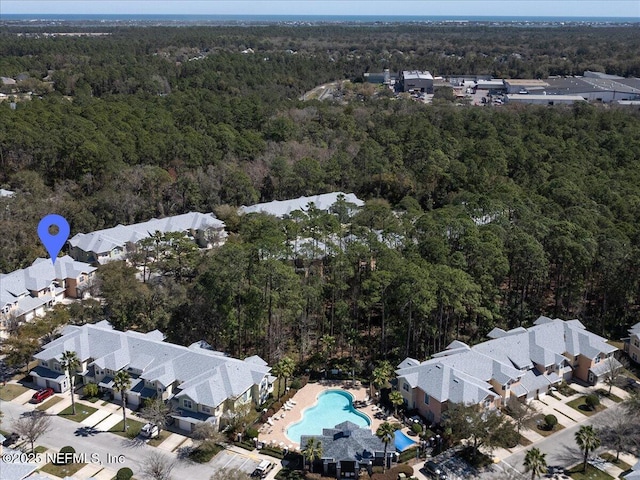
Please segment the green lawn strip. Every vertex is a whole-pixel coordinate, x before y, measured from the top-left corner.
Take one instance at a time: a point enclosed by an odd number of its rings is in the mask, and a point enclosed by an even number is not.
[[[193,450],[189,453],[189,459],[195,462],[200,463],[207,463],[218,453],[224,449],[224,447],[210,442],[206,442]]]
[[[5,401],[10,401],[14,399],[25,392],[29,390],[29,389],[21,385],[15,384],[7,384],[0,387],[0,400]]]
[[[61,478],[70,477],[72,476],[87,464],[83,463],[75,463],[63,465],[57,465],[50,463],[48,463],[39,470],[41,471]]]
[[[524,423],[529,429],[545,437],[546,437],[565,428],[565,427],[558,423],[554,426],[553,430],[547,430],[545,424],[544,420],[545,414],[538,414],[528,421]]]
[[[171,434],[172,433],[164,430],[159,433],[158,437],[151,439],[147,441],[147,444],[151,446],[156,447],[166,440]]]
[[[43,453],[47,451],[48,449],[46,447],[37,445],[34,450],[36,454],[37,453]]]
[[[144,423],[131,419],[127,418],[127,427],[126,432],[123,432],[123,422],[122,420],[112,427],[109,432],[122,436],[129,438],[135,438],[139,434],[141,429],[144,425]]]
[[[62,399],[61,397],[55,397],[55,396],[41,404],[36,407],[36,410],[43,411],[44,411],[53,406],[59,402],[63,400]]]
[[[95,403],[99,401],[100,399],[100,397],[83,397],[82,400],[91,403]]]
[[[617,462],[615,455],[612,454],[607,452],[599,453],[599,457],[603,459],[621,469],[624,471],[630,470],[632,466],[620,459]]]
[[[586,396],[582,396],[566,403],[569,406],[573,408],[579,412],[587,416],[591,416],[607,408],[601,404],[597,406],[592,410],[589,409],[586,404]]]
[[[74,416],[72,413],[72,406],[68,407],[58,414],[60,416],[67,419],[80,423],[98,410],[92,407],[87,406],[82,404],[76,404],[76,413]]]
[[[573,467],[567,471],[571,478],[578,480],[604,480],[613,479],[614,477],[588,464],[586,471],[582,471],[582,464]]]
[[[596,392],[602,397],[607,398],[615,402],[615,403],[619,403],[623,401],[623,399],[619,397],[612,393],[609,393],[608,390],[600,389]]]

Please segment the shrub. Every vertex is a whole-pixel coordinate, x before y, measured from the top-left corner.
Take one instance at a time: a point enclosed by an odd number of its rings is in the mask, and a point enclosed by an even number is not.
[[[253,427],[248,427],[245,431],[245,438],[249,439],[254,438],[258,438],[259,433],[257,429]]]
[[[558,421],[556,416],[551,414],[544,416],[544,419],[545,425],[548,430],[553,430],[553,428],[557,425]]]
[[[62,455],[58,456],[59,462],[56,462],[56,464],[61,465],[68,464],[67,459],[64,454],[73,454],[75,453],[75,449],[73,447],[69,446],[65,446],[61,448],[59,453],[64,455]]]
[[[277,401],[272,405],[272,409],[277,412],[278,411],[280,410],[283,404],[279,401]]]
[[[84,395],[87,397],[97,397],[99,393],[99,389],[97,384],[93,383],[90,383],[84,386]]]
[[[133,477],[133,473],[131,469],[127,467],[122,467],[124,468],[119,469],[116,475],[115,480],[129,480]]]
[[[299,379],[295,378],[291,381],[291,389],[299,390],[301,387],[301,383]]]
[[[413,423],[412,427],[411,425],[411,430],[416,434],[420,434],[423,430],[423,428],[421,424],[417,423]]]
[[[372,480],[397,480],[399,474],[403,472],[407,478],[413,476],[413,468],[405,464],[395,466],[388,470],[383,474],[382,471],[382,467],[373,467],[373,475],[371,476]]]
[[[595,409],[600,403],[599,397],[595,394],[590,394],[586,396],[585,401],[586,406],[591,410],[595,410]]]

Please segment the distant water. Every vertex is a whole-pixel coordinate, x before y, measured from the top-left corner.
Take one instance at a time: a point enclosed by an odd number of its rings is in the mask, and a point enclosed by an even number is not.
[[[63,22],[74,22],[83,21],[111,23],[115,22],[136,23],[140,22],[183,23],[361,23],[365,24],[378,23],[444,23],[448,22],[519,23],[587,23],[591,24],[612,23],[640,23],[640,18],[636,17],[546,17],[542,16],[534,17],[506,16],[410,16],[326,15],[201,15],[109,14],[0,14],[0,21]]]

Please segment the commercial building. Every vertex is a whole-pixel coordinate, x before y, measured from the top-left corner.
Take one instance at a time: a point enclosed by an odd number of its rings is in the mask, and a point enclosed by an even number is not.
[[[220,425],[223,413],[231,407],[252,402],[258,405],[263,403],[273,388],[274,377],[270,375],[270,367],[258,355],[241,360],[226,356],[222,353],[211,350],[205,342],[198,342],[187,347],[165,342],[163,333],[157,330],[147,333],[114,331],[108,322],[103,321],[98,324],[67,327],[61,337],[44,346],[42,351],[34,356],[40,363],[30,373],[39,387],[50,387],[59,393],[70,389],[68,380],[60,365],[64,351],[75,351],[80,363],[76,373],[84,384],[96,383],[103,392],[111,393],[116,401],[121,400],[121,394],[114,387],[114,378],[119,371],[126,371],[131,379],[131,387],[125,392],[127,404],[134,408],[140,406],[145,398],[158,398],[172,402],[175,408],[174,416],[178,428],[190,432],[198,423],[205,422]]]
[[[546,81],[537,79],[504,79],[503,83],[507,93],[509,94],[513,94],[534,93],[541,92],[550,85]]]
[[[505,103],[521,103],[525,104],[548,105],[574,104],[575,103],[586,102],[585,98],[579,95],[556,95],[534,94],[509,94],[505,96]]]
[[[405,359],[397,368],[397,387],[409,409],[416,409],[428,420],[438,423],[450,403],[480,404],[488,408],[495,408],[504,404],[512,397],[525,401],[543,397],[553,385],[575,378],[591,384],[597,383],[613,368],[618,368],[620,364],[613,355],[617,348],[607,343],[606,339],[588,331],[579,320],[565,321],[540,316],[531,328],[518,328],[508,331],[496,328],[489,333],[490,340],[471,347],[460,341],[453,341],[446,350],[423,362],[410,358]]]
[[[430,94],[433,93],[433,85],[434,79],[431,73],[427,71],[403,71],[400,78],[401,86],[403,92],[418,92]]]
[[[548,95],[578,95],[589,101],[593,101],[605,103],[615,102],[621,100],[635,100],[640,99],[640,79],[630,78],[626,79],[621,77],[612,78],[584,77],[550,77],[545,81],[550,85],[542,91]]]
[[[160,219],[153,219],[146,222],[124,226],[120,225],[112,228],[86,233],[78,233],[69,240],[70,254],[74,259],[85,262],[102,264],[114,260],[122,260],[134,244],[157,233],[168,233],[175,232],[182,233],[191,238],[201,247],[208,247],[223,244],[226,237],[225,225],[211,213],[205,214],[197,212],[192,212],[184,214]]]

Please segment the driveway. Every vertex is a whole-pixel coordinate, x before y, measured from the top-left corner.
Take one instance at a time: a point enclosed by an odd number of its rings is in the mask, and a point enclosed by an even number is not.
[[[199,479],[209,479],[215,470],[208,464],[199,464],[186,460],[179,460],[175,454],[149,446],[144,441],[132,440],[107,432],[102,432],[97,429],[53,415],[51,419],[51,428],[37,440],[36,444],[44,446],[55,451],[66,445],[72,446],[78,454],[85,453],[89,457],[97,458],[100,467],[115,471],[122,467],[130,467],[136,475],[141,469],[142,464],[150,453],[156,452],[177,463],[173,474],[176,478]],[[34,405],[22,405],[11,402],[2,402],[1,408],[4,414],[3,421],[3,429],[11,431],[11,424],[24,413],[33,410]]]

